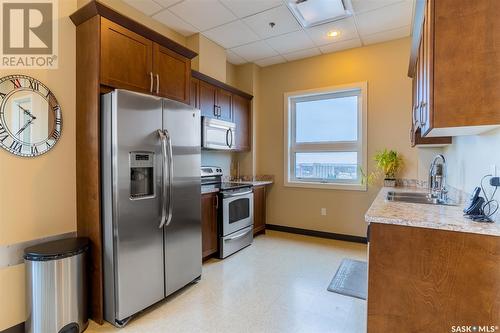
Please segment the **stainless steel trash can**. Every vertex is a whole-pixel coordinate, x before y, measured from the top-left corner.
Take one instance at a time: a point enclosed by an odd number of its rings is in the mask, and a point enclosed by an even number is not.
[[[27,286],[27,306],[28,316],[25,326],[25,333],[79,333],[84,331],[88,325],[86,264],[89,242],[87,238],[69,238],[36,245],[25,249],[24,257],[26,266]]]

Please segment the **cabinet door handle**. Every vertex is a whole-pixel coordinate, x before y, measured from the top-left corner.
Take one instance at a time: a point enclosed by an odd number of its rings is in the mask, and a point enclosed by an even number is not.
[[[218,209],[219,207],[219,198],[217,194],[215,196],[215,208]]]
[[[157,83],[156,90],[156,94],[159,94],[160,80],[159,74],[156,74]]]
[[[422,102],[421,106],[420,106],[421,122],[421,126],[425,126],[427,121],[427,117],[425,117],[425,122],[424,119],[423,115],[427,114],[424,112],[423,111],[427,104],[428,103]]]
[[[216,115],[216,118],[218,114],[217,113],[217,105],[214,105],[214,110],[213,113],[215,117]]]
[[[153,90],[153,80],[154,82],[153,78],[153,74],[154,73],[150,72],[150,91],[152,94]]]

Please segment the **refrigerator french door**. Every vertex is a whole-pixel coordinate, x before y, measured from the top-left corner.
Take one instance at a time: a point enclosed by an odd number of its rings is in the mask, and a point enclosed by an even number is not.
[[[179,102],[122,90],[116,90],[102,96],[101,139],[102,205],[104,244],[104,314],[107,321],[117,326],[124,326],[130,317],[162,299],[201,276],[201,249],[200,166],[200,118],[199,111]]]

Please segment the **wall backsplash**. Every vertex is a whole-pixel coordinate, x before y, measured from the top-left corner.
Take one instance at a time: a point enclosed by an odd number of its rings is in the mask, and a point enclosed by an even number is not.
[[[217,166],[222,167],[224,172],[224,176],[231,176],[231,168],[233,157],[231,152],[224,151],[220,151],[202,150],[201,155],[201,164],[204,166]]]
[[[471,193],[474,188],[479,185],[482,177],[491,173],[491,166],[496,165],[497,176],[500,176],[500,129],[498,129],[481,135],[457,137],[453,138],[453,145],[448,147],[443,151],[448,162],[448,183],[452,186],[461,190],[467,193]],[[486,186],[490,194],[491,193],[490,186]],[[497,195],[495,199],[500,200],[500,195]],[[498,213],[495,220],[499,220]]]

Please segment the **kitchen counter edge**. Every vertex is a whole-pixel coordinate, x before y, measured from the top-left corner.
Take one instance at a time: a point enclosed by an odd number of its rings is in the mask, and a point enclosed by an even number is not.
[[[425,192],[425,189],[420,189],[412,187],[397,187],[395,188],[383,187],[380,191],[365,215],[365,222],[397,225],[459,232],[479,234],[500,237],[500,223],[496,222],[492,223],[483,223],[475,222],[463,216],[462,205],[454,206],[431,205],[400,202],[387,201],[386,196],[388,191],[400,191]]]

